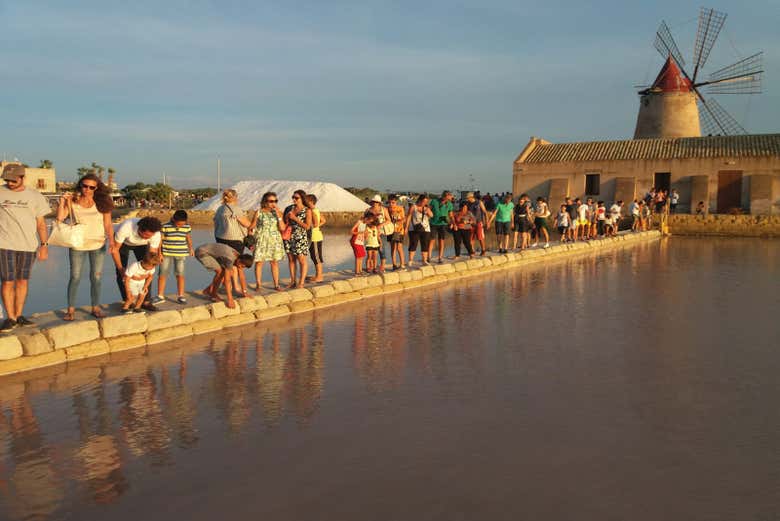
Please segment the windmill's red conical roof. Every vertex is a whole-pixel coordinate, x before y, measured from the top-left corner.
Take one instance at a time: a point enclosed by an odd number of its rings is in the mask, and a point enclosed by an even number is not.
[[[675,62],[673,58],[669,56],[650,89],[659,89],[664,92],[691,92],[691,84],[689,80],[683,76],[678,66]]]

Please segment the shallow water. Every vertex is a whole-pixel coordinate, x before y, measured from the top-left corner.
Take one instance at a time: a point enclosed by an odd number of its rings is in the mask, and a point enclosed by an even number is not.
[[[778,241],[674,238],[586,258],[470,279],[460,287],[429,288],[416,295],[396,295],[160,347],[147,356],[135,352],[0,380],[0,519],[256,519],[495,519],[770,520],[780,516],[780,378],[778,307],[780,245]]]
[[[27,314],[66,308],[67,288],[69,276],[68,250],[60,247],[50,247],[48,260],[34,264],[31,276],[29,293],[25,308]],[[324,233],[323,252],[326,272],[354,269],[354,258],[349,241],[349,229],[331,230]],[[201,290],[211,282],[212,273],[205,270],[195,259],[188,258],[186,262],[186,291]],[[102,282],[101,303],[117,302],[120,298],[116,283],[113,259],[106,253]],[[90,302],[89,266],[87,262],[79,287],[77,306],[87,306]],[[205,243],[214,242],[212,228],[193,228],[192,240],[195,247]],[[262,281],[265,286],[272,288],[270,266],[266,262],[263,268]],[[289,280],[289,272],[287,260],[280,261],[280,277],[283,283]],[[169,274],[166,293],[175,296],[175,279]],[[452,238],[448,235],[445,250],[445,255],[453,255]],[[247,280],[249,284],[255,284],[254,269],[247,271]],[[495,248],[495,235],[488,234],[488,248]],[[308,260],[308,273],[314,275],[314,265]],[[157,276],[152,287],[154,292],[157,287]],[[386,245],[386,254],[390,255],[390,248]],[[420,260],[419,252],[416,260]]]

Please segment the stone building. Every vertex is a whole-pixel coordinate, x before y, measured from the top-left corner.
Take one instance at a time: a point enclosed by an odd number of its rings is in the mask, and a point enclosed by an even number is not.
[[[41,168],[25,167],[25,186],[36,190],[42,193],[54,193],[57,191],[56,172],[54,168]],[[0,161],[0,172],[6,164],[22,164],[14,161]]]
[[[679,211],[693,211],[700,200],[708,204],[709,212],[728,213],[737,208],[752,214],[780,214],[780,134],[664,138],[554,144],[533,136],[513,164],[513,193],[547,197],[551,203],[557,204],[566,196],[579,197],[592,196],[596,199],[607,201],[622,200],[627,202],[642,196],[653,186],[662,189],[676,189],[680,195]]]

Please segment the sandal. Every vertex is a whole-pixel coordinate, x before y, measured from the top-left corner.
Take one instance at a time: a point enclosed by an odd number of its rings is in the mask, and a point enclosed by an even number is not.
[[[66,311],[63,317],[63,320],[66,321],[74,321],[75,317],[74,316],[74,312]]]
[[[282,287],[278,285],[274,287],[275,290],[280,292],[285,290],[284,289],[283,287],[282,289]]]
[[[97,310],[93,310],[91,313],[92,316],[98,319],[105,318],[105,314],[99,309],[95,309]]]

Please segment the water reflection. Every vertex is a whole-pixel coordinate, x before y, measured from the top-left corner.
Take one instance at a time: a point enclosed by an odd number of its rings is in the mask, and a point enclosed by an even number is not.
[[[0,381],[0,519],[48,519],[95,504],[114,504],[151,476],[205,458],[198,449],[225,443],[228,449],[248,440],[262,448],[261,434],[310,432],[337,415],[336,410],[355,408],[354,418],[366,415],[366,397],[419,402],[433,395],[456,399],[460,412],[479,418],[466,427],[498,421],[492,429],[502,432],[502,421],[520,423],[517,432],[526,433],[536,422],[546,432],[566,433],[572,424],[584,425],[600,450],[607,439],[618,440],[615,421],[599,407],[632,411],[625,423],[636,419],[671,438],[695,431],[702,417],[716,425],[717,417],[710,409],[728,409],[729,403],[721,398],[709,401],[686,390],[696,375],[684,369],[718,338],[695,338],[686,324],[703,318],[687,305],[704,299],[718,307],[719,288],[689,292],[684,280],[706,280],[701,267],[737,272],[747,262],[775,274],[777,265],[760,258],[747,261],[730,250],[724,261],[723,247],[671,248],[664,243],[553,265],[541,265],[487,278],[469,279],[457,287],[436,288],[384,298],[188,340],[186,345],[157,346],[149,354],[125,353],[106,362],[86,362]],[[654,342],[655,324],[671,327],[680,343]],[[728,354],[712,360],[712,367],[740,368],[741,360]],[[622,434],[650,452],[654,444],[637,430]],[[641,330],[652,349],[633,349],[640,342],[624,332]],[[651,260],[655,271],[651,277],[641,276]],[[647,301],[675,303],[668,306],[644,306]],[[765,256],[776,260],[774,249]]]
[[[20,395],[8,408],[4,407],[0,420],[3,432],[3,444],[8,457],[4,458],[3,466],[2,493],[10,517],[17,519],[44,519],[57,510],[65,495],[65,484],[58,474],[56,466],[60,458],[57,449],[45,440],[38,420],[26,395]]]

